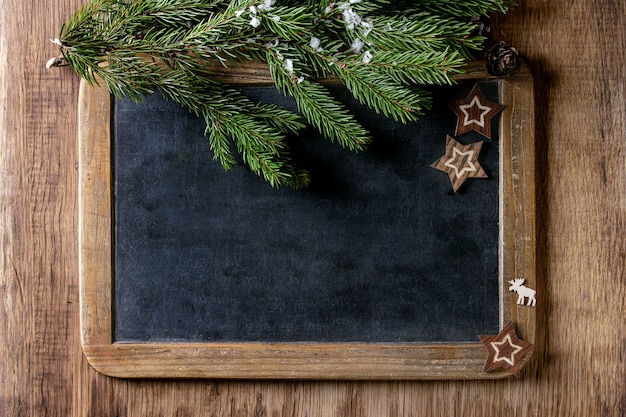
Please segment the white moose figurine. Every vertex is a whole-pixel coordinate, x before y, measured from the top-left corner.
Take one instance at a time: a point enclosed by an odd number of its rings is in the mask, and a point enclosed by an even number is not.
[[[530,288],[523,285],[525,279],[517,279],[509,281],[510,284],[509,291],[515,291],[518,295],[517,304],[524,305],[524,298],[527,297],[528,299],[527,305],[531,306],[535,306],[536,302],[535,295],[536,291]]]

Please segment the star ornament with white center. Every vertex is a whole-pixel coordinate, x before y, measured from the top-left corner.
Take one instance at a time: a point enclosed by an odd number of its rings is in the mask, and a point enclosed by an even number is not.
[[[465,99],[452,101],[449,104],[457,116],[457,121],[455,135],[458,136],[471,131],[475,131],[486,137],[487,139],[491,139],[491,120],[505,107],[499,103],[486,100],[478,84],[476,84]]]
[[[444,166],[451,168],[454,172],[456,179],[460,178],[466,173],[472,173],[477,171],[476,166],[471,162],[475,151],[471,150],[466,152],[463,152],[456,147],[453,147],[453,155],[450,159],[445,162]]]
[[[485,116],[493,109],[490,107],[481,105],[480,100],[475,96],[472,100],[470,104],[466,105],[460,105],[459,107],[463,114],[463,125],[466,126],[472,124],[476,124],[481,127],[485,127]],[[477,113],[480,113],[478,119],[474,118]],[[478,111],[474,111],[474,107],[477,107]]]
[[[462,144],[447,134],[445,154],[431,165],[431,167],[448,174],[454,192],[456,193],[467,178],[487,178],[488,176],[478,161],[483,142],[478,142],[466,145]]]
[[[500,332],[498,335],[478,336],[488,352],[488,354],[483,371],[493,371],[501,369],[510,371],[513,375],[518,376],[522,367],[527,360],[529,355],[534,349],[534,345],[518,338],[513,322],[509,322]]]
[[[493,360],[495,362],[503,361],[507,363],[511,366],[514,366],[515,362],[515,355],[523,349],[522,346],[517,345],[512,342],[510,334],[507,334],[504,339],[500,342],[491,342],[491,345],[495,352]],[[502,353],[506,351],[506,356]],[[504,356],[499,356],[502,354]]]

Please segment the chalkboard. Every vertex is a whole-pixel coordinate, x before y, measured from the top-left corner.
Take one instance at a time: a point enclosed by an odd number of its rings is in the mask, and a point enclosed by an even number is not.
[[[303,360],[334,349],[373,349],[365,362],[386,356],[378,348],[412,352],[387,371],[369,369],[354,377],[388,377],[403,359],[405,368],[392,377],[445,378],[449,370],[432,372],[433,361],[460,355],[465,367],[481,360],[478,335],[497,334],[505,319],[515,318],[527,338],[533,336],[532,318],[515,317],[518,307],[509,307],[509,294],[504,294],[505,276],[534,280],[533,247],[508,247],[505,241],[532,238],[532,185],[524,184],[520,201],[509,181],[532,178],[532,148],[508,160],[503,154],[513,151],[511,127],[522,131],[521,142],[528,142],[529,126],[515,126],[521,116],[528,125],[528,103],[507,102],[511,96],[529,98],[527,75],[505,81],[484,75],[461,80],[454,86],[433,88],[433,109],[417,123],[397,124],[362,107],[342,87],[328,86],[374,135],[369,150],[356,154],[331,143],[311,129],[289,140],[297,163],[311,172],[312,184],[306,189],[272,188],[241,164],[226,173],[211,153],[202,121],[156,94],[139,104],[126,100],[109,100],[101,110],[105,123],[94,130],[94,108],[85,130],[103,132],[109,139],[105,158],[96,165],[106,167],[107,202],[81,194],[81,200],[108,213],[108,247],[104,283],[85,278],[96,292],[104,284],[108,293],[101,310],[106,313],[106,345],[116,352],[129,348],[166,350],[195,371],[180,371],[145,358],[130,360],[127,353],[115,359],[107,352],[105,373],[122,376],[198,376],[198,365],[210,366],[199,376],[236,377],[241,373],[216,370],[214,355],[227,347],[238,352],[229,367],[244,367],[240,358],[262,348],[261,361],[279,345]],[[493,120],[490,141],[473,131],[456,138],[463,143],[483,142],[479,160],[488,178],[471,178],[455,193],[446,174],[430,166],[445,153],[446,136],[454,136],[457,117],[448,103],[466,97],[476,83],[489,101],[504,103],[506,109]],[[272,357],[272,371],[250,368],[245,377],[352,377],[349,371],[317,371],[298,365],[283,371],[281,366],[295,358],[282,352]],[[242,86],[242,92],[254,99],[295,109],[293,102],[279,94],[273,86]],[[452,377],[495,377],[475,370],[459,372],[459,365],[451,365]],[[84,170],[82,178],[90,178],[82,191],[95,192],[92,174]],[[94,343],[84,343],[87,355],[96,368],[99,354],[89,352]],[[420,351],[430,358],[426,363],[407,365]],[[203,359],[189,360],[189,349],[203,351]],[[105,96],[84,86],[83,103],[94,99],[85,92]],[[510,163],[523,155],[525,165],[515,168]],[[148,360],[150,371],[137,371],[142,360]],[[432,356],[441,348],[447,349],[441,358]],[[87,261],[83,276],[95,267]],[[502,229],[507,224],[514,226],[510,235]],[[531,216],[520,224],[519,213]],[[92,158],[81,166],[95,164]]]
[[[499,323],[498,284],[498,135],[483,145],[481,164],[489,169],[489,179],[471,181],[458,193],[453,195],[447,176],[429,166],[444,153],[446,135],[453,135],[457,118],[446,103],[467,96],[474,83],[469,82],[450,88],[435,89],[436,108],[419,122],[405,125],[375,117],[353,102],[343,91],[335,91],[374,133],[374,143],[368,151],[356,154],[334,146],[311,131],[293,140],[292,146],[298,148],[296,162],[312,171],[312,185],[306,190],[272,189],[242,166],[227,174],[212,158],[202,122],[184,109],[155,95],[138,105],[129,100],[113,103],[113,135],[115,223],[115,341],[164,340],[386,342],[474,341],[477,334],[497,333]],[[273,86],[246,88],[243,93],[265,101],[293,107]],[[488,99],[498,101],[497,80],[479,84]],[[482,140],[477,132],[466,140]]]

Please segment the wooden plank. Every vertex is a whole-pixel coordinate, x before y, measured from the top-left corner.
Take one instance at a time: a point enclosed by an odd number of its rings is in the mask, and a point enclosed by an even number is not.
[[[78,230],[80,247],[79,255],[81,311],[81,335],[83,345],[113,343],[112,316],[113,281],[112,260],[113,262],[111,237],[112,225],[112,188],[110,148],[110,119],[111,99],[107,91],[101,88],[89,89],[81,88],[79,96],[79,109],[80,109],[78,134],[79,138],[79,226]]]
[[[493,379],[509,376],[506,372],[482,373],[485,360],[485,352],[482,345],[468,344],[461,347],[453,346],[384,346],[373,349],[365,345],[357,346],[352,344],[334,345],[288,345],[205,343],[144,343],[138,344],[117,343],[110,345],[85,345],[85,352],[95,368],[108,375],[129,378],[139,377],[146,378],[202,378],[257,379],[356,379],[361,380],[402,379],[473,379]]]
[[[132,344],[112,342],[112,229],[110,111],[110,99],[105,89],[90,86],[82,82],[79,105],[80,193],[80,221],[81,319],[83,348],[90,363],[103,374],[120,377],[234,378],[363,379],[458,379],[501,378],[511,375],[505,371],[485,373],[483,369],[486,351],[481,344],[390,344],[306,344],[150,343]],[[524,277],[531,285],[536,284],[534,265],[534,143],[532,78],[525,67],[518,75],[502,83],[502,102],[506,103],[500,128],[501,228],[501,273],[500,280],[502,307],[501,329],[506,321],[515,321],[522,338],[531,343],[535,340],[535,307],[515,305],[516,297],[505,292],[509,279]],[[470,70],[472,76],[481,79],[494,78],[483,72]],[[232,78],[246,86],[252,81],[248,78]],[[242,72],[258,75],[261,70]]]
[[[302,417],[309,414],[332,417],[381,416],[581,416],[622,416],[626,414],[626,364],[623,359],[625,347],[623,256],[626,247],[624,202],[626,198],[624,81],[626,30],[626,3],[617,0],[523,1],[504,18],[494,18],[490,26],[496,40],[504,39],[519,49],[530,62],[536,84],[537,272],[544,279],[538,289],[538,301],[547,304],[539,319],[537,371],[525,373],[520,381],[296,381],[128,380],[103,377],[85,363],[79,337],[76,141],[78,79],[68,69],[46,72],[41,67],[55,51],[48,41],[84,0],[27,2],[15,0],[0,0],[0,172],[0,380],[0,414],[8,416],[262,416]]]
[[[501,199],[502,245],[502,292],[508,292],[509,280],[524,278],[528,287],[537,288],[537,283],[535,255],[536,251],[535,218],[535,194],[534,117],[527,117],[529,109],[534,109],[534,95],[531,78],[521,74],[503,82],[501,101],[510,104],[501,115],[501,134],[510,136],[509,140],[501,140],[501,158],[502,170],[512,174],[501,177],[502,194],[511,197],[507,199]],[[517,298],[504,293],[500,300],[504,301],[502,324],[511,321],[516,323],[518,334],[521,338],[530,341],[536,340],[536,309],[516,305]]]

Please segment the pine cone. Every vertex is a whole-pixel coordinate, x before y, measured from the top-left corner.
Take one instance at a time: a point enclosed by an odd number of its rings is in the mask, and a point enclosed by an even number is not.
[[[503,41],[495,45],[486,55],[486,66],[489,74],[502,78],[508,77],[514,74],[520,67],[521,63],[520,63],[518,51],[513,47],[507,44]]]

